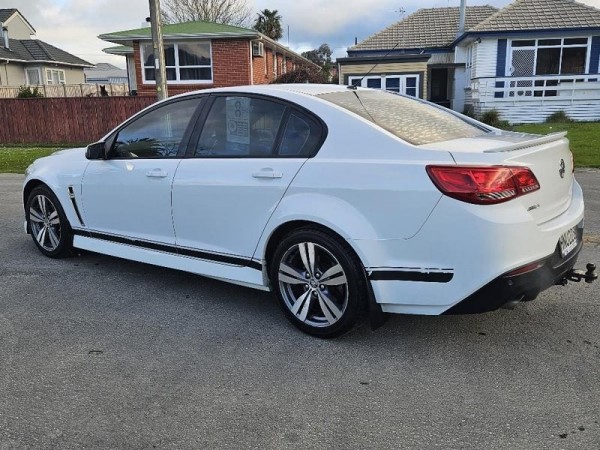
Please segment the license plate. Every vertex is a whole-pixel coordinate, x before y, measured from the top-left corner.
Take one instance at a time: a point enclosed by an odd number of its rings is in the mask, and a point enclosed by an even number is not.
[[[578,243],[577,232],[576,227],[573,227],[563,234],[559,239],[559,246],[561,253],[561,258],[567,256],[571,251],[575,249]]]

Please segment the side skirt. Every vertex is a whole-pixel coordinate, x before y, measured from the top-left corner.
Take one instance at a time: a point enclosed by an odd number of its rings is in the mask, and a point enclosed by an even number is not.
[[[262,271],[257,268],[245,266],[237,266],[181,255],[104,240],[97,239],[82,235],[74,235],[73,247],[81,249],[140,262],[173,269],[180,270],[264,291],[271,290],[264,283]]]

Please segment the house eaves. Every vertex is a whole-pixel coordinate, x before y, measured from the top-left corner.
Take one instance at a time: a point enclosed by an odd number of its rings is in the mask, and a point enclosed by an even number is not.
[[[428,53],[422,53],[420,54],[401,55],[377,56],[353,57],[336,58],[336,62],[342,64],[346,63],[350,64],[363,63],[372,63],[376,64],[383,63],[396,63],[419,62],[427,62],[432,55]]]
[[[253,33],[248,33],[244,34],[238,33],[227,33],[220,32],[216,33],[205,33],[199,34],[181,33],[163,34],[163,41],[174,40],[203,39],[220,38],[224,39],[229,38],[255,38],[259,36],[259,32]],[[145,34],[141,34],[137,35],[120,36],[100,35],[97,37],[110,43],[123,44],[127,46],[133,46],[133,41],[151,41],[152,37]]]
[[[558,29],[554,28],[550,29],[512,30],[506,31],[469,31],[459,37],[452,43],[452,47],[455,47],[464,42],[470,42],[479,38],[527,38],[531,36],[535,36],[540,38],[563,37],[571,35],[575,37],[583,33],[587,34],[600,33],[600,25],[599,27],[589,28],[564,28]]]
[[[129,46],[121,45],[117,45],[119,46],[115,46],[102,49],[103,52],[108,54],[122,56],[129,55],[133,55],[134,51],[133,47]]]

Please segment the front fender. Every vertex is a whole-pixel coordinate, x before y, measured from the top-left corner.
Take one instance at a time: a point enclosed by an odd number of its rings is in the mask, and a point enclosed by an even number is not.
[[[72,226],[81,226],[78,218],[70,198],[68,188],[72,185],[76,203],[81,204],[81,184],[82,176],[89,162],[85,157],[85,148],[59,152],[50,156],[36,160],[28,169],[26,178],[23,185],[23,204],[26,204],[28,193],[34,185],[40,184],[44,184],[50,188],[58,199],[66,215],[69,222]]]

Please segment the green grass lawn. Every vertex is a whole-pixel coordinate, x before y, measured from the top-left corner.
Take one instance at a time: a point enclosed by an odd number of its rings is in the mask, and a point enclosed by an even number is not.
[[[548,134],[553,132],[568,131],[567,137],[570,141],[570,146],[574,156],[576,167],[591,167],[600,168],[600,122],[575,122],[571,123],[555,123],[525,124],[512,127],[514,131],[539,134]]]
[[[576,167],[591,167],[600,168],[600,122],[580,122],[578,123],[557,123],[525,124],[512,127],[514,131],[539,134],[545,134],[567,130],[571,148],[575,156]],[[0,147],[0,173],[24,173],[25,169],[36,159],[50,154],[57,150],[57,147]]]
[[[24,173],[26,168],[36,159],[49,155],[59,149],[55,147],[4,147],[0,146],[0,173]]]

